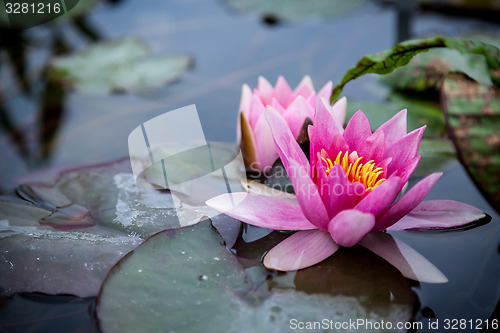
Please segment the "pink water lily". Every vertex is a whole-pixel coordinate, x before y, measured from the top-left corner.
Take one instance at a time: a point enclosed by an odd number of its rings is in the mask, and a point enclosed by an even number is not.
[[[334,113],[340,108],[336,104],[332,108],[326,100],[318,99],[313,125],[308,128],[310,143],[310,163],[307,159],[280,113],[271,107],[265,112],[281,159],[291,180],[296,196],[290,195],[271,196],[263,190],[260,194],[242,192],[222,195],[207,201],[207,205],[242,221],[256,226],[280,230],[298,230],[269,251],[264,258],[264,264],[267,268],[286,271],[304,268],[322,261],[337,251],[341,246],[350,247],[358,243],[384,258],[399,269],[405,276],[430,282],[445,282],[446,278],[431,264],[425,265],[427,272],[417,274],[411,268],[427,261],[406,245],[392,239],[384,230],[439,229],[459,226],[484,217],[484,213],[472,206],[448,200],[422,201],[440,177],[441,173],[431,174],[420,181],[396,201],[398,195],[419,163],[420,157],[417,153],[425,126],[408,133],[406,129],[406,110],[401,111],[375,131],[371,131],[369,121],[361,110],[354,114],[344,130]]]
[[[240,114],[238,122],[238,142],[240,142],[245,163],[249,168],[265,171],[269,169],[278,158],[278,151],[273,142],[270,128],[264,114],[266,107],[271,106],[282,116],[290,129],[295,140],[302,142],[307,140],[307,135],[303,129],[307,119],[312,120],[315,112],[315,102],[317,97],[329,98],[333,83],[329,82],[316,94],[310,76],[305,76],[293,92],[284,77],[280,76],[274,87],[263,77],[259,77],[257,88],[252,91],[248,85],[244,84],[242,88],[242,94],[240,104]],[[340,122],[343,123],[345,115],[338,113]]]

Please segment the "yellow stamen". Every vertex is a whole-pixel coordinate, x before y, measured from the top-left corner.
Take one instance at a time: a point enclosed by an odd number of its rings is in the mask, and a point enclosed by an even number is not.
[[[378,178],[385,173],[382,167],[376,167],[375,161],[371,160],[365,163],[360,162],[364,157],[358,157],[356,150],[352,153],[339,151],[335,159],[332,162],[325,150],[321,150],[321,158],[325,163],[327,176],[329,175],[331,168],[338,163],[344,170],[350,182],[361,182],[365,187],[367,192],[372,190],[386,180],[385,178]],[[351,157],[351,162],[349,158],[349,157]],[[352,162],[355,158],[356,160]]]

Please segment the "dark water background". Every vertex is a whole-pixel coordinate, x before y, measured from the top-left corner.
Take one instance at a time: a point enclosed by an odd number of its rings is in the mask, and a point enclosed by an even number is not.
[[[241,86],[244,82],[254,87],[260,74],[274,83],[278,75],[284,75],[293,88],[305,74],[310,75],[317,89],[329,80],[339,82],[345,71],[364,55],[390,48],[404,32],[397,28],[397,10],[392,6],[368,5],[356,11],[326,20],[298,22],[268,25],[257,15],[236,12],[220,0],[175,0],[171,1],[147,0],[143,1],[118,1],[98,4],[80,23],[61,22],[39,26],[25,31],[2,30],[1,34],[2,48],[0,55],[0,104],[2,115],[11,125],[10,130],[3,119],[0,134],[0,192],[7,195],[12,190],[14,177],[39,168],[64,164],[83,164],[107,161],[128,155],[127,136],[139,124],[164,112],[195,103],[208,141],[234,141]],[[485,319],[498,317],[500,292],[500,218],[475,187],[461,165],[456,165],[443,176],[426,199],[454,199],[475,206],[493,217],[489,224],[468,231],[420,233],[415,232],[395,233],[440,269],[450,279],[449,283],[440,285],[423,284],[414,288],[421,301],[416,319],[427,322],[427,318]],[[45,70],[52,54],[81,49],[94,40],[109,40],[131,36],[139,38],[151,46],[154,55],[188,54],[195,58],[195,66],[177,82],[154,90],[134,94],[92,95],[71,91],[51,91],[47,89]],[[33,294],[19,294],[12,297],[0,297],[0,332],[36,332],[86,332],[97,330],[92,316],[94,300],[65,296],[56,297]],[[475,18],[449,16],[438,13],[413,12],[409,33],[414,37],[441,35],[455,37],[480,32],[499,35],[500,25]],[[368,101],[382,101],[387,89],[379,84],[375,76],[367,76],[348,85],[343,94],[349,98]],[[24,64],[19,56],[14,63],[6,56],[20,51],[26,56]],[[16,80],[16,65],[24,71],[25,80]],[[47,101],[47,95],[54,99]]]

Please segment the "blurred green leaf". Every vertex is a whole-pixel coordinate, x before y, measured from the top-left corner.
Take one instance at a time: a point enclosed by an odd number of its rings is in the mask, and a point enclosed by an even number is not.
[[[51,64],[50,73],[51,79],[63,82],[79,90],[95,93],[120,92],[126,90],[142,90],[156,88],[164,84],[172,82],[180,78],[184,72],[192,66],[192,60],[189,56],[181,55],[153,58],[145,58],[150,52],[149,46],[136,39],[129,38],[118,41],[94,44],[82,51],[72,55],[55,58]]]
[[[475,40],[448,38],[439,36],[431,39],[422,39],[412,40],[396,44],[394,48],[390,49],[374,54],[365,56],[359,60],[355,67],[349,69],[339,84],[334,87],[332,92],[331,99],[332,104],[338,98],[343,88],[349,82],[367,73],[386,74],[390,73],[397,68],[406,65],[416,55],[432,48],[443,47],[455,50],[467,54],[476,54],[483,55],[486,61],[488,68],[488,72],[493,83],[500,86],[500,51],[497,47]]]
[[[450,135],[456,147],[458,156],[476,184],[492,205],[500,212],[500,88],[493,86],[486,86],[472,80],[463,74],[451,74],[445,80],[441,90],[442,103],[447,121]]]

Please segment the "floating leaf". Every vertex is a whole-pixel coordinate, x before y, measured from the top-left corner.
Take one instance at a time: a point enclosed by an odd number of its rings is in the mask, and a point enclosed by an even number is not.
[[[334,257],[323,264],[296,272],[270,276],[266,281],[266,270],[251,271],[253,278],[249,278],[233,254],[222,246],[220,237],[207,222],[196,225],[177,230],[176,237],[171,239],[165,232],[155,235],[128,255],[113,268],[105,281],[98,299],[97,314],[101,329],[105,333],[129,331],[161,331],[165,329],[178,332],[284,332],[290,330],[291,321],[319,321],[326,317],[334,323],[356,318],[363,318],[376,321],[408,321],[411,316],[414,298],[408,283],[399,273],[383,264],[370,266],[363,277],[352,284],[350,272],[342,272],[342,262],[336,262]],[[366,280],[365,276],[379,272],[383,286]],[[349,282],[350,293],[346,295],[342,284]],[[251,281],[259,281],[261,285],[254,285]],[[356,261],[351,258],[350,265],[355,265]]]
[[[311,0],[306,2],[301,0],[246,0],[224,0],[229,6],[240,12],[256,14],[261,15],[268,19],[291,21],[304,21],[311,20],[326,19],[343,15],[360,8],[369,3],[368,0],[347,1],[337,0]]]
[[[453,74],[446,78],[442,87],[441,94],[443,107],[448,124],[450,136],[454,143],[460,160],[478,187],[495,208],[500,212],[500,135],[498,130],[500,126],[500,88],[493,86],[486,86],[476,82],[462,74]]]
[[[493,83],[500,85],[500,50],[496,47],[479,41],[463,39],[448,38],[439,36],[431,39],[424,39],[412,40],[396,44],[394,48],[386,50],[382,52],[366,56],[359,60],[355,67],[349,69],[339,84],[335,86],[332,92],[331,99],[332,104],[338,98],[343,88],[348,82],[368,73],[384,74],[388,74],[398,67],[406,65],[415,55],[433,48],[444,47],[455,50],[467,54],[479,54],[484,56],[488,67],[488,72]]]
[[[119,92],[126,90],[141,90],[159,87],[164,84],[172,82],[180,78],[184,72],[192,66],[192,58],[182,55],[153,58],[145,58],[150,52],[149,47],[141,41],[131,38],[127,38],[118,41],[94,44],[79,53],[54,59],[51,65],[50,76],[53,80],[61,81],[82,91],[94,93]]]
[[[170,192],[138,187],[131,172],[129,158],[124,160],[91,166],[63,169],[58,172],[46,171],[51,177],[45,177],[40,173],[34,177],[25,177],[29,181],[21,192],[28,201],[9,199],[0,200],[0,286],[7,292],[41,292],[51,294],[72,294],[84,297],[96,295],[103,279],[112,265],[150,235],[162,230],[180,227],[179,219],[188,216],[192,225],[211,213],[211,209],[203,204],[183,203],[182,207],[175,207]],[[215,224],[231,247],[239,232],[240,223],[232,219],[216,218]],[[214,159],[226,155],[226,151],[220,153],[218,149],[229,149],[222,144],[212,146]],[[175,230],[171,230],[168,235],[175,238]],[[53,184],[48,181],[52,176]],[[211,188],[208,181],[207,189]]]

